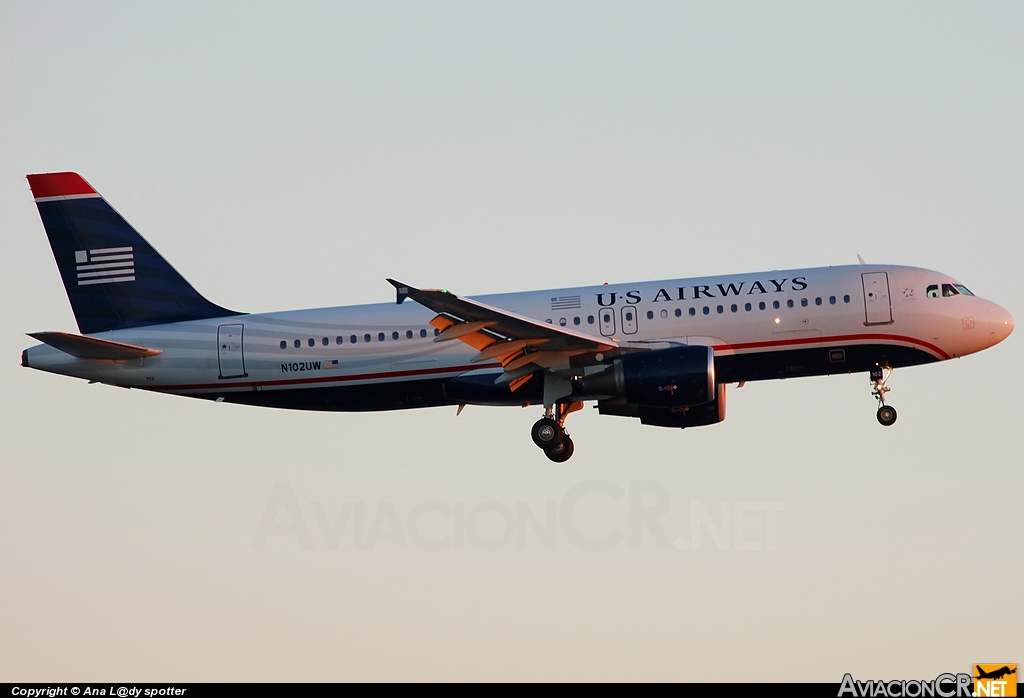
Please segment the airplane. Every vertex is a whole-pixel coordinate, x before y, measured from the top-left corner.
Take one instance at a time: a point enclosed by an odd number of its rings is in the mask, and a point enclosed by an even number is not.
[[[420,289],[392,279],[396,303],[243,314],[205,299],[78,173],[28,174],[28,181],[81,334],[57,331],[29,333],[41,343],[22,352],[22,366],[105,384],[239,404],[299,410],[372,411],[471,405],[544,407],[530,437],[552,462],[566,462],[575,446],[564,426],[567,416],[593,401],[600,414],[640,419],[641,424],[685,429],[722,422],[726,414],[726,385],[773,379],[869,372],[880,425],[892,426],[898,414],[886,401],[892,369],[963,357],[1006,340],[1015,325],[1009,312],[945,274],[921,268],[883,264],[864,264],[511,293],[467,298],[443,289]]]
[[[980,665],[976,665],[977,675],[973,678],[998,680],[1008,675],[1016,673],[1016,668],[1012,669],[1008,666],[1004,666],[998,669],[988,672],[983,671]]]

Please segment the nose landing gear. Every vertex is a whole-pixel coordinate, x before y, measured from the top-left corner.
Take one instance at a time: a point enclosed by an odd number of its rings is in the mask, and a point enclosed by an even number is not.
[[[575,402],[568,405],[557,404],[545,410],[545,416],[536,422],[531,429],[531,436],[535,444],[542,449],[547,457],[552,461],[558,463],[566,462],[574,453],[574,444],[564,428],[564,423],[568,414],[582,408],[582,402]]]
[[[876,413],[876,417],[879,423],[884,426],[891,426],[897,421],[897,411],[892,407],[885,403],[885,396],[891,389],[886,386],[887,381],[891,375],[893,370],[887,366],[876,366],[870,373],[870,378],[874,382],[872,394],[879,403],[879,407]]]

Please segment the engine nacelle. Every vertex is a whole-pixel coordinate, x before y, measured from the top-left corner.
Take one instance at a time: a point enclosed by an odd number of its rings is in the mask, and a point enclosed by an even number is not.
[[[621,398],[631,406],[666,409],[697,406],[710,403],[716,399],[714,353],[712,347],[695,345],[675,347],[629,354],[618,359],[603,372],[577,379],[574,384],[573,396],[582,399]]]
[[[605,415],[625,416],[639,418],[644,425],[678,428],[684,428],[709,425],[724,421],[726,412],[726,384],[719,384],[717,388],[716,398],[708,403],[689,407],[667,408],[648,407],[630,404],[623,398],[598,401],[599,413]]]

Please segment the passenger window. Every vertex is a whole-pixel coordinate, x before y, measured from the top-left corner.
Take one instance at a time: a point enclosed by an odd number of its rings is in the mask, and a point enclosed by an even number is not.
[[[807,307],[808,305],[808,299],[806,298],[802,298],[801,301],[801,306],[803,307]]]
[[[829,298],[829,302],[831,305],[835,305],[836,303],[836,297],[834,296],[830,296]]]
[[[822,304],[822,298],[816,296],[815,303],[817,306],[821,306]]]
[[[301,346],[301,342],[299,339],[295,339],[294,342],[294,347],[296,348],[300,348]]]
[[[364,342],[368,342],[367,343],[371,342],[371,335],[369,334],[364,334]]]
[[[950,284],[942,284],[942,295],[945,297],[949,297],[959,295],[959,292]]]
[[[323,337],[321,342],[323,346],[328,346],[329,344],[329,340],[327,337]]]
[[[412,339],[413,337],[413,331],[411,330],[407,330],[406,333],[406,338],[408,339]]]
[[[559,325],[563,327],[567,325],[567,321],[565,317],[559,319]]]
[[[308,341],[308,346],[310,347],[314,347],[315,345],[315,341],[313,338],[309,338]]]
[[[627,322],[632,322],[634,317],[632,312],[630,311],[631,312],[627,312],[625,317]]]
[[[680,308],[676,308],[675,311],[675,316],[677,317],[681,317],[682,315],[682,311]]]
[[[343,344],[343,337],[341,336],[337,336],[336,339],[336,344],[340,345]]]
[[[595,320],[594,316],[593,315],[589,315],[587,320],[588,324],[594,324]]]
[[[434,331],[434,336],[438,336],[440,334],[440,330],[435,328]]]
[[[654,312],[649,310],[648,312],[647,310],[647,319],[649,319],[649,320],[654,318]]]
[[[664,309],[663,309],[660,314],[661,314],[661,318],[664,319],[668,317],[668,311]]]
[[[844,301],[844,303],[850,303],[850,299],[851,300],[849,295],[844,295],[843,299]]]
[[[283,340],[280,343],[280,348],[283,350],[287,348],[287,342]]]
[[[732,304],[730,308],[731,312],[735,313],[738,311],[738,307],[736,304]]]
[[[579,325],[581,324],[581,320],[580,317],[576,316],[578,317],[574,317],[573,321],[574,325],[578,326]]]
[[[789,308],[793,308],[794,306],[795,305],[793,300],[792,299],[788,299],[790,300],[787,300],[787,307]]]
[[[926,293],[927,298],[935,298],[939,297],[939,285],[934,284],[927,286]]]
[[[420,332],[420,337],[422,338],[426,338],[427,336],[427,330],[425,329],[421,329]]]
[[[704,315],[709,315],[710,313],[710,309],[708,306],[704,306],[702,311]]]
[[[356,335],[351,335],[350,338],[350,343],[354,343],[353,344],[357,343],[358,339]]]
[[[961,293],[965,295],[974,296],[974,294],[964,286],[959,284],[955,284],[955,288]]]
[[[752,307],[751,303],[746,303],[745,306],[745,311],[747,311],[748,312],[752,310]]]
[[[378,341],[379,341],[383,342],[385,339],[385,334],[382,332],[381,331],[378,335]]]
[[[759,309],[762,310],[762,311],[766,309],[766,305],[765,302],[761,301],[763,302],[759,302]]]
[[[392,339],[394,340],[398,340],[400,335],[399,336],[399,332],[395,331],[392,334]]]
[[[718,307],[717,305],[717,313],[720,314],[724,313],[724,309],[723,306],[719,305]]]
[[[696,310],[694,307],[690,307],[689,310],[689,315],[691,316],[695,316],[696,312]]]
[[[776,300],[777,301],[773,301],[773,309],[779,309],[780,307],[780,302]]]

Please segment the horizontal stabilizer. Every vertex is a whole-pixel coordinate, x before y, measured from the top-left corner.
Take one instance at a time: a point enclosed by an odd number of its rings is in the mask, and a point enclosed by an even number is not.
[[[28,335],[44,343],[76,358],[100,360],[126,360],[143,358],[162,354],[162,350],[149,348],[118,342],[61,332],[36,332]]]

